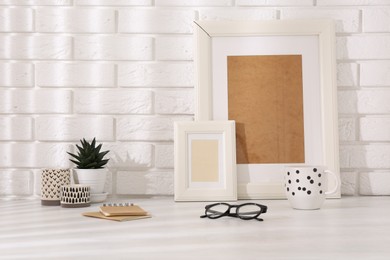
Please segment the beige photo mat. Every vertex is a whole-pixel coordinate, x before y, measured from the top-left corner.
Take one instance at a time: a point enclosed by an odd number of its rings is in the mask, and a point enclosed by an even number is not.
[[[219,158],[219,144],[218,140],[191,140],[191,182],[219,182],[219,160],[223,158]]]

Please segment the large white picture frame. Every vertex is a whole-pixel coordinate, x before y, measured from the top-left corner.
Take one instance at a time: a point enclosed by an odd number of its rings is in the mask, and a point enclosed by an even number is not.
[[[274,55],[297,54],[302,55],[305,157],[305,164],[318,165],[323,165],[340,176],[339,164],[336,79],[335,66],[335,39],[334,24],[332,20],[278,20],[276,21],[195,21],[195,33],[196,92],[196,120],[228,120],[227,111],[228,106],[227,97],[227,72],[226,62],[227,56],[236,55]],[[283,179],[283,169],[286,164],[237,164],[238,194],[238,199],[274,199],[285,198]],[[337,198],[341,197],[340,188],[332,197]],[[333,185],[331,179],[329,185]]]
[[[191,121],[189,122],[175,122],[174,127],[175,150],[174,193],[174,197],[175,201],[233,201],[237,200],[236,164],[235,143],[235,121],[207,121],[197,122]]]

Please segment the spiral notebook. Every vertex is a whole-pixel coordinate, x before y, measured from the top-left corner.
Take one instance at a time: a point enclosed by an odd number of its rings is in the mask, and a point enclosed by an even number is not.
[[[104,205],[100,207],[100,212],[104,215],[108,217],[119,216],[147,216],[148,214],[149,213],[137,205],[127,203],[123,204],[119,203],[121,204],[102,204]]]
[[[152,216],[146,211],[137,205],[130,203],[123,203],[125,204],[119,203],[120,204],[113,203],[115,204],[104,204],[99,207],[99,212],[86,212],[82,214],[84,216],[104,219],[118,221],[125,221],[149,218]]]
[[[88,217],[104,219],[109,220],[117,221],[121,222],[126,221],[136,220],[148,218],[152,218],[151,217],[150,215],[138,216],[115,216],[109,217],[104,215],[100,212],[86,212],[81,214],[84,215],[82,216]]]

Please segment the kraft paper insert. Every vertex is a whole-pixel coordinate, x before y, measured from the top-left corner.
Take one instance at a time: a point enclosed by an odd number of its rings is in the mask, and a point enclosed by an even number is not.
[[[305,163],[304,146],[303,88],[302,77],[302,55],[266,55],[264,56],[228,56],[228,119],[236,121],[237,163],[242,164],[271,163]]]

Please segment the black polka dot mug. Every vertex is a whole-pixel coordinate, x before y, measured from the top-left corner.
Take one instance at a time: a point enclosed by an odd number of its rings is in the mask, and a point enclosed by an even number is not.
[[[331,171],[327,170],[322,166],[287,166],[285,169],[285,191],[289,202],[293,209],[298,209],[309,210],[320,209],[325,199],[326,195],[332,194],[336,192],[340,186],[340,182],[336,174]],[[335,179],[335,185],[332,189],[328,190],[328,177],[331,176]]]

